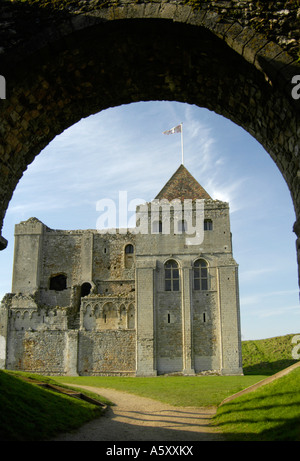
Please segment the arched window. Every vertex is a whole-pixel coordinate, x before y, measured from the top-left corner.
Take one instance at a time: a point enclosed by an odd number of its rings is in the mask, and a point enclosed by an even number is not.
[[[204,219],[204,230],[208,231],[212,231],[213,229],[213,223],[211,219]]]
[[[134,248],[132,244],[128,244],[127,246],[126,244],[125,250],[125,254],[133,254],[134,252]]]
[[[170,260],[165,263],[164,269],[165,267],[165,291],[179,291],[179,270],[177,262],[173,260]]]
[[[198,259],[194,264],[193,270],[194,276],[194,290],[208,290],[208,266],[206,261],[202,259]]]
[[[63,290],[67,288],[67,279],[66,275],[62,274],[58,274],[50,277],[50,282],[49,286],[50,290],[62,291]]]
[[[133,263],[134,257],[134,246],[131,244],[127,244],[125,247],[125,268],[129,269],[130,268],[131,268]]]

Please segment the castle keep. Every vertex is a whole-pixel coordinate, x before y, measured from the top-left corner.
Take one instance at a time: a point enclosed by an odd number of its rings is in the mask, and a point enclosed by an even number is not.
[[[0,368],[22,370],[52,375],[109,375],[152,376],[169,373],[195,374],[210,371],[221,374],[242,374],[238,280],[238,266],[233,258],[228,204],[211,198],[182,164],[154,200],[137,208],[135,229],[86,230],[52,230],[34,217],[15,226],[15,246],[12,291],[3,298],[0,310]]]

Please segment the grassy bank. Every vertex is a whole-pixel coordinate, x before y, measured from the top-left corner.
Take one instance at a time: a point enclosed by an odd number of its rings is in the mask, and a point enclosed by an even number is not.
[[[253,392],[246,394],[227,403],[218,408],[217,414],[214,420],[214,425],[225,434],[229,440],[238,441],[300,441],[300,368],[299,368],[273,382],[262,387]]]
[[[0,371],[0,440],[21,441],[34,441],[43,440],[53,436],[58,433],[75,429],[79,427],[84,423],[93,419],[101,415],[102,409],[99,407],[78,399],[76,399],[27,383],[10,373]]]
[[[296,345],[292,343],[292,339],[295,335],[293,334],[283,336],[257,340],[242,341],[243,370],[245,374],[259,374],[272,375],[283,369],[288,367],[297,361],[292,358],[292,349]]]

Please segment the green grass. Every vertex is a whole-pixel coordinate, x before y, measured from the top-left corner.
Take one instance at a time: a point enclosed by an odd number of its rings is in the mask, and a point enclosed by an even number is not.
[[[102,411],[101,407],[96,406],[81,400],[70,397],[24,382],[13,374],[4,371],[0,371],[0,407],[1,411],[0,426],[0,440],[21,441],[31,441],[44,440],[60,432],[72,430],[79,427],[84,423],[100,415]]]
[[[219,407],[217,414],[214,419],[214,425],[225,434],[229,440],[238,441],[300,441],[300,367],[289,373],[289,374],[250,393],[235,399]]]
[[[291,365],[297,361],[292,358],[292,350],[294,346],[292,343],[292,339],[295,335],[293,334],[283,336],[270,338],[266,339],[246,341],[242,341],[243,370],[245,374],[262,374],[271,375]]]
[[[265,378],[265,376],[255,375],[257,376],[201,376],[195,377],[173,376],[160,376],[151,378],[111,377],[99,377],[95,376],[77,377],[56,377],[56,381],[71,384],[99,387],[110,388],[135,394],[144,397],[155,399],[176,406],[193,406],[197,407],[210,406],[215,406],[221,403],[223,399]]]

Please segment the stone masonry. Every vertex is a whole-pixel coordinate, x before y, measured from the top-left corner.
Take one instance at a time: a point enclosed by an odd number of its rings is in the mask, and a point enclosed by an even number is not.
[[[0,308],[0,368],[13,369],[56,375],[107,375],[152,376],[169,373],[192,375],[199,373],[242,374],[238,281],[238,266],[233,258],[228,204],[211,198],[182,164],[152,202],[136,207],[136,229],[84,230],[65,231],[51,229],[34,217],[15,226],[15,250],[11,293],[5,295]]]

